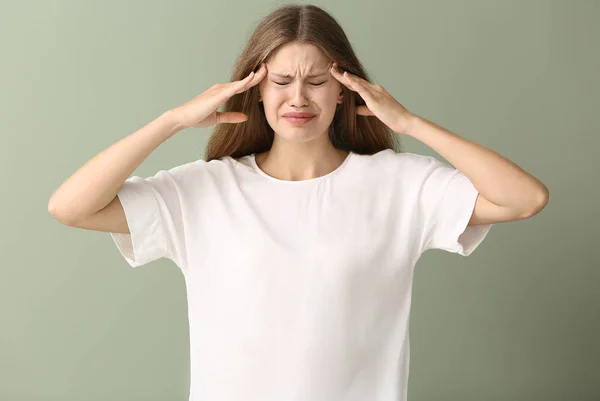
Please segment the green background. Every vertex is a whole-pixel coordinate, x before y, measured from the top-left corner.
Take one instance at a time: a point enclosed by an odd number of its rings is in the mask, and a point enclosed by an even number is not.
[[[541,180],[550,190],[550,204],[532,219],[496,225],[478,249],[468,258],[438,250],[428,251],[416,266],[410,331],[411,349],[409,400],[544,400],[600,400],[600,260],[597,243],[598,214],[600,51],[600,1],[481,1],[319,1],[341,23],[369,74],[410,111],[499,152]],[[120,401],[187,400],[189,355],[186,294],[183,276],[172,262],[162,259],[138,269],[129,268],[107,233],[72,228],[60,224],[47,213],[48,199],[59,185],[90,158],[168,110],[191,99],[215,83],[228,81],[233,63],[256,23],[281,3],[262,1],[43,1],[5,2],[0,18],[1,61],[0,66],[0,165],[3,217],[0,244],[0,399],[10,401]],[[203,157],[210,130],[186,129],[163,144],[133,173],[144,176]],[[413,138],[403,137],[404,151],[441,157]]]

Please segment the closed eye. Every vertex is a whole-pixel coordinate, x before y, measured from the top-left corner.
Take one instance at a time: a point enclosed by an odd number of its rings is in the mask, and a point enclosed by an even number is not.
[[[324,81],[320,83],[311,83],[311,85],[316,86],[320,86],[327,82],[328,81]],[[274,81],[272,81],[278,85],[284,86],[282,85],[286,85],[289,83],[282,82],[284,83]]]

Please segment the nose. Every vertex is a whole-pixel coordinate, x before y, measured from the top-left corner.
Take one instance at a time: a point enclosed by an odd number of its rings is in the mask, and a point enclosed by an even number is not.
[[[306,94],[306,90],[305,86],[302,82],[298,80],[292,85],[290,85],[290,89],[292,92],[290,96],[290,107],[304,107],[309,105],[309,100]]]

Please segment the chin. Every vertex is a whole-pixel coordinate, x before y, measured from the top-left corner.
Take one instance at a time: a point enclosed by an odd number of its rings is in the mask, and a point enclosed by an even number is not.
[[[309,142],[318,138],[323,134],[315,134],[316,131],[311,129],[307,130],[302,128],[294,127],[287,127],[279,131],[275,130],[275,135],[290,142]],[[327,132],[325,130],[325,135]]]

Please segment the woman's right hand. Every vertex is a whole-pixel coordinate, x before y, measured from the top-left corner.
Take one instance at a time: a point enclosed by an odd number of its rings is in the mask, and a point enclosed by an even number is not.
[[[171,112],[182,129],[190,127],[201,128],[210,126],[221,123],[240,123],[245,121],[249,118],[246,114],[239,112],[220,112],[216,110],[235,94],[241,93],[261,82],[266,75],[267,69],[263,63],[256,73],[252,72],[245,78],[241,80],[229,82],[225,84],[215,84],[207,90],[189,101],[171,110]]]

